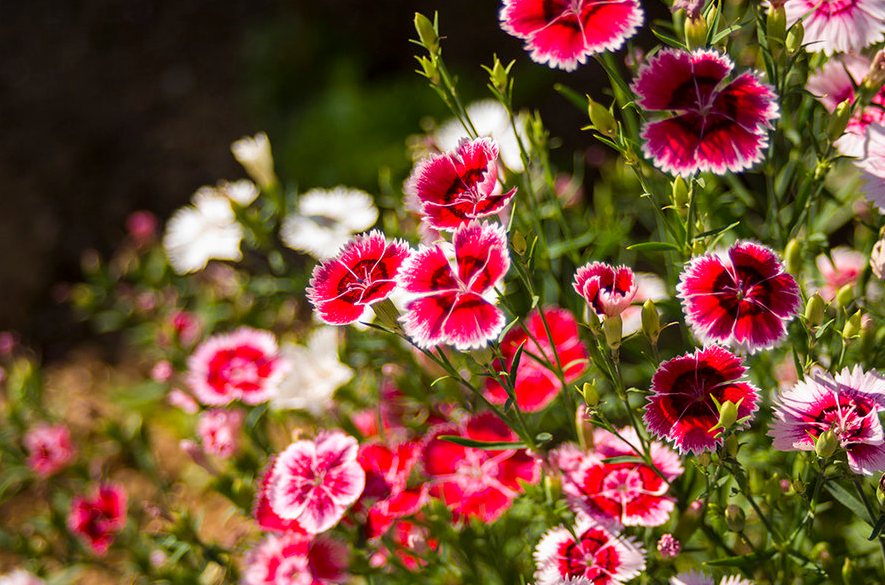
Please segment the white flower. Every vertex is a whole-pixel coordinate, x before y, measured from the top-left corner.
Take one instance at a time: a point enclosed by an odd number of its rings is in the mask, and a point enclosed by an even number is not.
[[[178,209],[167,222],[163,243],[164,250],[175,272],[181,274],[198,271],[205,267],[209,260],[214,259],[239,261],[242,257],[240,246],[243,235],[243,229],[237,222],[229,200],[211,188],[201,188],[192,198],[192,205]]]
[[[292,249],[305,252],[319,260],[324,260],[335,256],[339,248],[349,241],[353,235],[367,230],[373,226],[378,218],[379,212],[369,194],[359,190],[339,186],[331,190],[313,189],[300,196],[295,213],[286,217],[280,229],[280,235],[284,244]]]
[[[271,407],[280,410],[296,409],[306,410],[316,416],[323,415],[335,391],[353,378],[354,371],[339,361],[338,352],[338,328],[323,325],[315,329],[305,346],[289,343],[282,344],[281,355],[291,364],[291,372],[279,385],[277,394],[270,400]]]
[[[219,182],[219,191],[234,202],[243,207],[248,207],[256,199],[259,194],[258,187],[251,181],[247,179],[243,179],[233,182]]]
[[[234,142],[231,146],[231,150],[235,158],[258,184],[265,188],[273,185],[276,181],[270,143],[266,133],[261,132],[252,137],[244,137]]]
[[[18,569],[0,576],[0,585],[45,585],[45,581],[22,569]]]
[[[522,172],[524,168],[517,139],[505,107],[496,100],[490,99],[472,103],[467,108],[467,113],[477,132],[480,137],[491,137],[497,142],[499,149],[499,156],[508,169],[517,173]],[[433,136],[434,141],[438,149],[443,152],[453,151],[457,149],[460,140],[466,137],[467,133],[459,120],[451,119],[440,126]],[[525,130],[527,116],[523,113],[516,115],[516,128],[525,147],[529,148]]]

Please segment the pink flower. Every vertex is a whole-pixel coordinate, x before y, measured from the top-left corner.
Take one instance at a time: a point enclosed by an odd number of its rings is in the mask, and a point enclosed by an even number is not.
[[[714,579],[703,572],[693,570],[686,572],[681,572],[670,578],[669,585],[715,585]],[[735,575],[731,576],[726,576],[721,579],[719,585],[754,585],[753,581],[747,580]]]
[[[839,52],[851,52],[858,51],[885,38],[885,0],[786,0],[784,4],[788,27],[802,19],[804,30],[804,43],[809,51],[822,52],[828,55]]]
[[[607,264],[599,262],[591,262],[577,269],[573,286],[576,292],[583,297],[593,311],[601,318],[617,316],[629,306],[637,291],[637,287],[635,275],[631,269],[625,266],[613,267]]]
[[[174,372],[173,367],[168,360],[161,360],[156,362],[151,371],[151,378],[156,381],[163,383],[168,381],[172,376]]]
[[[126,226],[129,237],[136,247],[143,247],[149,244],[156,238],[158,225],[158,221],[155,215],[148,211],[141,210],[131,213],[126,220]]]
[[[307,294],[308,298],[322,321],[332,325],[344,325],[358,321],[367,307],[385,299],[392,293],[396,285],[395,279],[401,265],[410,252],[408,246],[400,240],[388,242],[380,231],[375,230],[367,234],[356,236],[343,246],[336,256],[314,267]]]
[[[0,575],[0,585],[46,585],[45,581],[34,575],[22,569],[16,569],[14,571]]]
[[[633,537],[616,534],[607,527],[584,515],[578,515],[575,525],[571,531],[562,526],[548,530],[537,545],[534,555],[537,570],[534,575],[535,585],[561,585],[566,583],[578,585],[607,585],[624,583],[639,575],[645,568],[645,550]]]
[[[442,343],[452,344],[459,350],[474,349],[486,345],[488,341],[497,338],[505,323],[504,313],[485,297],[491,294],[509,269],[510,263],[506,234],[502,226],[475,220],[456,229],[453,238],[455,266],[451,265],[444,250],[448,244],[438,244],[431,247],[422,246],[405,261],[398,277],[402,289],[416,297],[408,303],[402,321],[405,331],[419,347],[426,349]]]
[[[334,539],[319,536],[315,538],[302,533],[292,532],[281,535],[270,535],[246,555],[242,569],[242,585],[326,585],[343,582],[346,578],[344,572],[348,563],[348,548]]]
[[[752,352],[772,347],[786,336],[786,323],[793,319],[799,310],[801,302],[798,285],[771,249],[761,245],[746,241],[736,243],[726,251],[693,258],[682,273],[677,289],[681,298],[687,324],[703,343],[720,343],[745,349]]]
[[[879,124],[870,124],[866,129],[862,154],[861,158],[854,163],[860,168],[864,183],[862,187],[867,199],[878,207],[880,213],[885,213],[885,125]]]
[[[844,246],[839,246],[830,251],[831,260],[826,254],[818,255],[815,262],[824,282],[824,286],[819,291],[823,299],[828,302],[834,299],[841,288],[846,285],[855,285],[859,280],[861,275],[867,264],[867,257],[863,254]]]
[[[75,453],[68,428],[63,425],[53,425],[39,424],[25,433],[23,440],[24,446],[28,453],[27,465],[42,478],[50,477],[69,465],[75,458]]]
[[[497,363],[496,369],[509,371],[516,352],[520,346],[524,344],[515,380],[516,403],[521,410],[531,412],[543,409],[557,396],[563,385],[557,375],[557,360],[562,369],[563,382],[567,384],[576,381],[588,367],[588,354],[579,336],[577,323],[571,313],[558,307],[549,307],[544,309],[545,320],[550,332],[548,336],[540,311],[536,309],[527,318],[526,328],[516,327],[511,329],[501,341],[501,351],[505,359],[504,364]],[[504,388],[491,378],[486,381],[486,394],[491,403],[504,404],[508,398]]]
[[[202,412],[197,427],[197,433],[200,438],[203,448],[206,452],[222,458],[230,458],[239,450],[239,436],[241,432],[244,419],[244,412],[240,409],[229,411],[217,408]]]
[[[191,395],[178,388],[174,388],[167,394],[167,400],[169,404],[178,408],[188,414],[196,414],[199,410],[199,405],[191,396]]]
[[[358,460],[366,475],[366,485],[360,500],[371,501],[367,521],[367,537],[372,538],[379,537],[391,527],[397,519],[416,513],[424,503],[425,493],[423,486],[415,488],[407,488],[408,479],[420,454],[420,446],[413,442],[403,442],[391,449],[379,442],[361,446],[359,451]]]
[[[651,391],[644,418],[648,430],[656,436],[673,442],[681,453],[692,452],[696,454],[714,449],[722,442],[722,438],[717,436],[719,430],[709,430],[718,423],[719,415],[713,397],[721,404],[728,400],[738,405],[738,419],[752,416],[758,408],[758,389],[746,382],[738,382],[746,370],[739,358],[723,348],[713,345],[675,358],[661,364],[653,377]],[[745,427],[749,425],[748,419],[740,426]]]
[[[270,504],[269,497],[269,493],[270,481],[276,457],[272,456],[266,466],[256,493],[255,501],[253,505],[252,515],[258,525],[261,529],[266,531],[285,532],[295,531],[304,533],[304,532],[297,520],[287,520],[280,517],[273,509]]]
[[[268,499],[274,513],[284,520],[296,520],[306,532],[313,534],[323,532],[333,527],[343,516],[347,508],[358,499],[365,486],[365,473],[357,461],[358,445],[357,440],[338,431],[321,433],[315,441],[301,440],[293,443],[277,457],[272,470],[268,488]]]
[[[242,327],[231,333],[216,335],[203,342],[188,359],[188,383],[198,400],[206,405],[226,405],[237,399],[249,405],[259,404],[270,399],[288,370],[289,364],[280,356],[275,337],[269,332]]]
[[[392,540],[396,545],[394,552],[405,567],[412,571],[417,571],[428,563],[421,557],[432,550],[437,550],[438,540],[428,537],[427,528],[405,520],[398,520],[394,523],[391,533]],[[385,566],[391,552],[386,548],[381,548],[370,557],[370,566],[377,567]]]
[[[471,220],[500,213],[516,194],[516,187],[502,195],[497,187],[497,170],[498,147],[494,140],[485,137],[473,140],[461,139],[456,152],[444,154],[426,159],[415,167],[405,186],[406,195],[419,203],[422,219],[435,229],[451,231]]]
[[[885,471],[885,437],[878,413],[885,409],[885,378],[874,371],[864,372],[858,365],[851,370],[846,368],[834,376],[819,369],[787,391],[782,392],[774,404],[774,420],[768,433],[773,439],[774,448],[783,451],[801,450],[810,451],[814,449],[814,441],[823,431],[832,430],[839,442],[841,448],[846,450],[849,467],[854,473],[869,475],[878,471]]]
[[[632,36],[644,22],[644,14],[637,0],[505,0],[500,15],[502,29],[509,34],[525,40],[525,47],[533,61],[569,71],[586,62],[587,57],[600,52],[617,50]]]
[[[676,112],[659,120],[645,123],[642,131],[644,155],[665,172],[685,176],[708,171],[718,175],[745,170],[761,160],[768,141],[767,131],[779,116],[776,96],[772,88],[762,82],[752,73],[743,73],[731,82],[724,81],[734,67],[728,56],[711,50],[697,50],[690,52],[669,48],[657,53],[642,66],[632,87],[638,98],[637,103],[646,110]]]
[[[657,548],[663,559],[671,559],[676,557],[681,551],[681,544],[671,533],[664,533],[658,541]]]
[[[94,553],[99,556],[104,555],[112,542],[115,534],[122,529],[125,524],[127,495],[125,490],[121,485],[110,483],[104,483],[97,487],[92,497],[74,496],[67,523],[70,530],[91,546]]]
[[[493,522],[505,512],[522,490],[519,482],[536,483],[540,477],[540,466],[538,461],[523,449],[508,449],[497,451],[490,451],[466,447],[441,439],[440,435],[455,435],[481,441],[517,441],[517,436],[503,422],[493,414],[486,412],[472,417],[461,425],[441,425],[432,430],[423,450],[424,469],[431,479],[430,494],[443,500],[452,511],[455,519],[475,517],[487,523]]]
[[[202,328],[200,322],[194,314],[184,310],[175,310],[172,314],[169,320],[172,329],[174,333],[174,337],[182,346],[189,346],[195,342],[200,336]]]

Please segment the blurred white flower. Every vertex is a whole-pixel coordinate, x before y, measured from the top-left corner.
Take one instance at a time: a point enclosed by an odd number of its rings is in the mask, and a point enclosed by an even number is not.
[[[22,569],[18,569],[0,576],[0,585],[45,585],[45,581]]]
[[[242,227],[237,222],[229,199],[210,187],[204,187],[197,191],[192,198],[192,204],[178,209],[167,222],[163,243],[164,250],[175,272],[182,274],[202,270],[211,259],[239,261],[242,257],[240,246],[243,235]]]
[[[231,150],[235,158],[255,181],[265,189],[276,182],[270,142],[265,132],[261,132],[252,137],[246,136],[234,142],[231,146]]]
[[[285,245],[295,250],[305,252],[319,260],[324,260],[335,256],[339,248],[349,241],[353,235],[367,230],[373,226],[378,218],[379,213],[370,194],[360,190],[339,186],[331,190],[313,189],[303,194],[299,199],[295,212],[287,216],[280,229],[280,236]]]
[[[499,156],[508,169],[517,173],[522,172],[524,168],[517,139],[505,108],[497,100],[489,99],[472,103],[467,108],[467,113],[477,132],[480,137],[491,137],[497,142],[499,149]],[[433,139],[438,149],[443,152],[456,150],[461,139],[467,137],[467,133],[460,121],[456,119],[451,119],[441,125],[435,133]],[[516,116],[515,125],[525,147],[529,147],[525,129],[527,121],[527,116],[524,112]]]
[[[291,372],[279,385],[277,394],[271,399],[270,406],[278,410],[286,410],[290,409],[305,410],[316,416],[322,415],[327,408],[335,391],[353,378],[354,371],[339,361],[338,352],[338,328],[322,325],[314,330],[305,346],[285,342],[280,349],[282,355],[291,365]]]
[[[248,207],[256,199],[259,194],[259,189],[253,182],[247,179],[241,179],[241,180],[230,182],[223,181],[219,183],[218,190],[234,202],[243,207]]]

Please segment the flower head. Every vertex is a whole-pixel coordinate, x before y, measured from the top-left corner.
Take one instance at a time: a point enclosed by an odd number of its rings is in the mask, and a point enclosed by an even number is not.
[[[278,410],[294,409],[307,411],[317,416],[325,412],[329,405],[335,391],[353,378],[355,372],[339,360],[339,329],[321,324],[310,335],[305,346],[292,343],[284,343],[280,350],[281,356],[291,364],[290,371],[280,383],[277,392],[271,397],[271,406]]]
[[[79,494],[73,498],[68,520],[69,529],[87,543],[96,555],[103,555],[113,541],[115,533],[122,529],[125,524],[127,495],[125,489],[118,484],[106,483],[98,486],[91,497],[85,497]]]
[[[861,157],[854,163],[860,168],[864,183],[862,187],[867,199],[878,207],[880,213],[885,213],[885,125],[873,123],[866,127]]]
[[[664,559],[671,559],[676,557],[681,551],[681,544],[671,533],[665,533],[660,538],[657,545],[658,550]]]
[[[791,26],[801,19],[804,27],[804,44],[809,51],[822,52],[827,54],[858,51],[885,38],[885,2],[881,0],[787,0],[783,3],[787,19],[787,27]]]
[[[229,199],[214,190],[200,190],[192,197],[192,205],[183,207],[177,210],[168,221],[163,239],[163,246],[172,268],[179,274],[200,271],[211,259],[239,261],[242,257],[240,246],[243,236],[242,226],[237,222]]]
[[[11,572],[0,575],[0,585],[45,585],[45,581],[34,575],[22,569],[18,569]]]
[[[231,144],[231,151],[235,158],[244,168],[251,177],[263,187],[267,188],[276,182],[270,142],[266,133],[261,132],[252,137],[246,136]]]
[[[590,307],[600,318],[617,316],[629,306],[637,292],[637,285],[635,275],[631,269],[625,266],[613,267],[607,264],[599,262],[592,262],[581,267],[576,271],[573,286],[576,292],[583,297]]]
[[[669,585],[715,585],[714,579],[705,573],[698,571],[692,570],[687,572],[681,572],[670,578]],[[754,585],[752,581],[744,579],[739,576],[727,576],[722,578],[719,585]]]
[[[819,291],[823,299],[828,302],[835,298],[839,290],[846,285],[855,285],[859,280],[861,275],[867,264],[867,259],[865,255],[857,251],[844,246],[839,246],[831,250],[829,256],[825,254],[818,255],[815,261],[824,283],[823,288]]]
[[[418,460],[421,449],[418,443],[406,441],[396,445],[392,448],[380,443],[373,443],[361,446],[358,460],[366,474],[366,486],[360,500],[370,502],[367,520],[367,537],[372,538],[379,537],[391,527],[397,519],[417,513],[424,502],[426,493],[423,487],[409,488],[407,484],[409,476]]]
[[[329,585],[342,582],[345,578],[344,572],[348,563],[348,550],[346,546],[335,540],[323,536],[315,537],[296,532],[292,532],[279,535],[270,535],[246,555],[242,571],[242,585]]]
[[[244,412],[238,409],[229,411],[217,408],[202,412],[197,427],[197,433],[200,438],[203,448],[206,452],[222,458],[230,458],[239,450],[239,435],[242,429],[244,418]]]
[[[362,232],[372,227],[378,219],[378,210],[375,206],[372,196],[363,191],[342,186],[330,190],[322,189],[313,189],[300,196],[295,211],[287,216],[280,228],[280,237],[285,245],[295,250],[305,252],[319,260],[325,260],[336,255],[341,247],[349,241],[354,234]]]
[[[52,425],[40,424],[28,430],[25,434],[23,440],[24,446],[28,453],[27,463],[30,468],[41,477],[45,478],[53,475],[69,465],[75,459],[75,451],[71,441],[70,433],[67,427],[63,425]]]
[[[712,172],[720,175],[745,170],[761,160],[768,141],[767,131],[779,114],[776,96],[772,88],[762,82],[752,73],[744,73],[728,83],[725,79],[733,69],[733,63],[727,55],[709,50],[697,50],[691,53],[674,49],[665,49],[653,56],[641,68],[633,85],[638,104],[646,110],[675,112],[676,115],[645,123],[642,132],[644,154],[662,171],[687,177],[698,172]]]
[[[279,516],[270,505],[269,494],[270,482],[274,465],[276,461],[276,456],[271,456],[263,472],[257,489],[252,511],[252,516],[261,530],[277,532],[304,532],[297,519],[285,519]]]

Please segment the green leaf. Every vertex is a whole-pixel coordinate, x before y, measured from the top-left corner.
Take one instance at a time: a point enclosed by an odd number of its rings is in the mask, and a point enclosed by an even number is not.
[[[553,438],[551,433],[547,432],[541,432],[536,435],[535,440],[540,444],[548,442]]]
[[[520,344],[515,353],[512,361],[508,375],[508,383],[511,387],[515,387],[517,377],[518,367],[522,357],[527,339]]]
[[[437,438],[466,447],[488,450],[524,449],[527,445],[521,441],[514,442],[506,441],[500,441],[492,442],[475,440],[460,436],[454,435],[441,435]]]
[[[767,551],[760,553],[750,553],[750,554],[713,560],[702,563],[708,566],[720,566],[743,567],[755,565],[772,557],[775,551]]]
[[[582,112],[585,114],[587,113],[588,104],[587,99],[569,87],[560,83],[556,83],[553,87],[555,91],[556,91],[562,95],[571,103]]]
[[[565,239],[559,242],[553,243],[548,247],[548,255],[551,260],[559,257],[571,251],[583,248],[592,242],[595,236],[592,232],[588,232],[572,239]]]
[[[671,243],[665,242],[653,242],[645,242],[631,245],[626,248],[628,250],[651,251],[666,251],[673,250],[677,251],[681,248]]]
[[[617,456],[603,459],[601,463],[607,464],[630,463],[646,463],[642,458],[635,456]]]
[[[718,228],[701,233],[694,236],[693,239],[697,240],[703,238],[724,233],[740,225],[740,221],[737,221],[725,227]]]
[[[867,540],[871,541],[875,540],[877,536],[879,536],[885,526],[885,515],[880,515],[880,516],[872,530],[871,534]]]
[[[838,501],[843,505],[851,510],[852,512],[873,527],[873,523],[868,514],[866,508],[859,499],[837,483],[831,482],[826,484],[826,488],[834,497]]]

